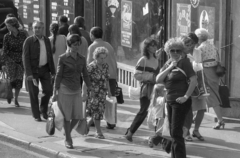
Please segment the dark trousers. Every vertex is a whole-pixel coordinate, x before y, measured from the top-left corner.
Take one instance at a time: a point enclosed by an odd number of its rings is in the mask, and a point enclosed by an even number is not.
[[[191,99],[188,99],[185,103],[181,104],[178,103],[174,101],[172,102],[167,102],[167,106],[168,116],[170,128],[170,134],[172,138],[171,155],[172,158],[186,158],[186,151],[185,144],[183,136],[183,127],[187,113],[189,112],[191,105],[192,102]]]
[[[140,98],[140,109],[136,116],[135,117],[129,129],[131,133],[133,133],[134,134],[141,124],[142,124],[148,113],[148,111],[147,111],[150,104],[150,99],[149,101],[148,97],[144,97]]]
[[[44,66],[40,68],[39,67],[39,72],[38,74],[34,74],[34,79],[36,79],[38,83],[41,82],[42,87],[42,91],[43,95],[41,99],[40,108],[39,110],[39,99],[38,101],[39,88],[33,84],[33,81],[27,81],[28,83],[28,89],[30,97],[31,108],[32,110],[32,114],[34,118],[38,118],[40,117],[40,113],[47,113],[48,109],[48,105],[51,95],[52,97],[53,90],[52,81],[48,66]]]

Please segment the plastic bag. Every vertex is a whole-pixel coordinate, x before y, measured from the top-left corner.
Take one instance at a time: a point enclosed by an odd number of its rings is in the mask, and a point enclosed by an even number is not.
[[[140,91],[141,87],[137,87],[137,88],[130,86],[129,87],[129,98],[133,100],[139,100],[140,96]]]
[[[57,102],[56,101],[52,103],[52,108],[54,112],[55,116],[54,122],[55,124],[55,128],[57,128],[60,132],[62,130],[64,122],[64,117],[61,111],[58,106]]]
[[[151,107],[148,109],[147,122],[148,128],[151,130],[155,130],[156,120],[154,114],[154,109],[155,108]]]
[[[106,97],[106,102],[104,114],[104,119],[110,124],[116,124],[117,122],[117,102],[116,97],[110,97],[112,98]]]

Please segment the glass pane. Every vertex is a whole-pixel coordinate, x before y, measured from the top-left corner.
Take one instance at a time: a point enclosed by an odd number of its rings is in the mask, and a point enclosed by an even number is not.
[[[74,19],[74,1],[72,0],[50,0],[51,12],[51,21],[49,22],[53,23],[51,22],[56,22],[57,24],[58,19],[57,17],[61,15],[66,15],[64,16],[68,17],[69,24],[72,24]]]
[[[31,35],[33,34],[32,29],[32,22],[36,20],[43,21],[43,22],[45,21],[44,14],[46,11],[44,5],[43,6],[44,1],[36,0],[14,0],[15,5],[18,9],[18,12],[20,19],[22,22],[24,26],[25,30],[27,30],[29,35]]]
[[[105,12],[103,19],[105,20],[104,24],[105,36],[105,40],[111,44],[115,50],[118,62],[125,63],[125,64],[135,66],[138,60],[141,56],[141,49],[140,49],[142,41],[147,37],[151,36],[159,40],[159,34],[161,26],[160,22],[161,12],[161,0],[117,0],[105,0],[104,7],[103,9]]]
[[[84,14],[85,22],[86,30],[89,31],[91,31],[89,30],[93,27],[94,15],[94,4],[93,0],[84,0]]]
[[[198,28],[203,28],[207,29],[210,35],[210,39],[218,48],[219,44],[220,24],[222,12],[221,7],[222,1],[216,0],[210,0],[212,1],[206,0],[177,0],[172,2],[172,17],[176,17],[177,18],[172,18],[172,37],[177,36],[188,33],[189,32],[194,31]]]

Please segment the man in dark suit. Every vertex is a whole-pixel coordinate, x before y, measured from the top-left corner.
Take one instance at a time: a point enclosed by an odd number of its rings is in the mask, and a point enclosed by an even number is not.
[[[26,39],[23,46],[23,63],[29,92],[32,111],[32,114],[36,122],[37,121],[41,121],[40,113],[41,114],[42,113],[43,118],[46,119],[48,118],[47,112],[48,110],[48,104],[53,91],[52,80],[55,74],[55,70],[52,53],[51,50],[51,45],[49,39],[43,35],[44,27],[44,23],[42,22],[37,21],[33,22],[33,32],[34,34]],[[43,95],[41,99],[40,108],[39,110],[39,102],[38,98],[39,90],[39,86],[38,88],[39,81],[41,82]]]
[[[68,29],[69,27],[68,22],[68,18],[66,16],[63,15],[59,16],[59,27],[60,25],[58,33],[61,35],[63,35],[67,36],[69,32]]]

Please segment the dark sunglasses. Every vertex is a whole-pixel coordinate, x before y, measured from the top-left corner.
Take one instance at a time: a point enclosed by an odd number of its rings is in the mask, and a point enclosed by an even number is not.
[[[172,49],[171,48],[170,53],[175,53],[179,54],[182,53],[182,50],[178,49]]]

